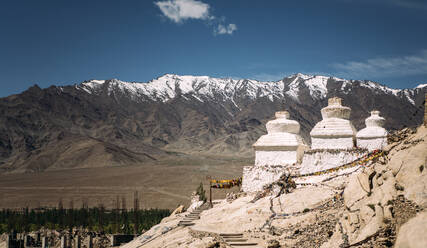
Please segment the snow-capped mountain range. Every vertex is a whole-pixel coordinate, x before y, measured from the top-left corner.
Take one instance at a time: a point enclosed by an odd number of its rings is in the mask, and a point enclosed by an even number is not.
[[[275,111],[288,110],[292,118],[300,123],[302,137],[310,144],[309,132],[321,118],[320,109],[327,105],[327,99],[336,96],[343,98],[343,104],[352,108],[350,119],[357,129],[361,129],[371,110],[378,109],[386,120],[385,127],[390,130],[419,125],[423,121],[425,95],[427,91],[427,84],[411,89],[395,89],[370,81],[348,80],[332,77],[295,74],[275,82],[263,82],[247,79],[215,78],[204,76],[183,76],[167,74],[149,82],[141,83],[116,80],[90,80],[70,86],[54,86],[44,89],[34,86],[21,94],[0,98],[0,171],[39,171],[52,169],[149,163],[165,159],[172,160],[189,156],[196,160],[208,157],[217,159],[227,156],[249,159],[253,156],[252,145],[265,131],[265,123],[273,118]]]
[[[271,102],[275,99],[281,99],[286,96],[290,97],[299,102],[299,92],[302,87],[308,88],[310,96],[314,99],[319,100],[326,98],[328,91],[327,83],[338,85],[343,93],[347,94],[351,93],[352,88],[358,86],[367,88],[378,94],[390,94],[400,98],[404,97],[415,106],[414,96],[417,92],[427,87],[427,84],[421,84],[413,89],[393,89],[375,82],[369,81],[348,80],[334,77],[329,77],[317,75],[307,75],[299,73],[287,77],[279,81],[270,81],[264,82],[248,79],[214,78],[206,76],[182,76],[171,74],[167,74],[151,81],[146,83],[130,82],[126,82],[115,79],[109,80],[92,80],[81,83],[77,87],[91,94],[98,92],[102,88],[106,86],[110,95],[116,89],[131,96],[134,101],[146,101],[148,100],[165,102],[174,98],[178,95],[190,95],[202,102],[207,98],[212,99],[217,97],[220,93],[223,99],[232,101],[236,94],[243,92],[246,96],[252,99],[263,97],[267,97]]]

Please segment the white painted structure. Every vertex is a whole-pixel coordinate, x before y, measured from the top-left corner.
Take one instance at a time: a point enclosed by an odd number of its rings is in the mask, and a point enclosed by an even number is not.
[[[366,127],[358,132],[356,136],[357,138],[357,147],[365,148],[371,151],[378,149],[383,149],[387,144],[387,135],[388,133],[383,127],[385,120],[384,118],[379,116],[380,112],[375,110],[371,112],[371,116],[365,120]]]
[[[379,116],[379,111],[372,111],[370,117],[365,120],[366,127],[357,133],[357,141],[358,147],[356,147],[356,130],[349,120],[351,109],[341,105],[342,99],[336,97],[328,99],[328,106],[321,110],[323,120],[316,124],[310,133],[312,141],[311,149],[307,150],[299,134],[300,126],[297,121],[289,120],[289,112],[276,112],[276,119],[266,123],[268,134],[261,136],[253,146],[255,150],[255,166],[246,166],[243,170],[242,190],[246,192],[262,191],[264,186],[278,180],[283,173],[292,173],[297,171],[302,174],[310,173],[329,169],[350,163],[366,155],[370,151],[383,148],[387,143],[387,131],[382,127],[385,120]],[[298,179],[302,182],[313,182],[319,179],[314,178]],[[350,171],[357,170],[357,167],[344,169]]]
[[[328,98],[328,106],[322,109],[321,112],[323,120],[316,124],[312,131],[310,133],[312,143],[311,145],[311,149],[350,149],[354,147],[356,142],[356,130],[349,120],[351,109],[341,105],[342,99],[337,97]]]
[[[269,184],[278,180],[283,173],[287,172],[288,168],[283,166],[244,166],[243,171],[242,190],[245,192],[254,192],[263,190],[264,186]]]
[[[276,112],[275,115],[276,119],[271,121],[267,122],[266,126],[268,134],[261,136],[253,146],[255,150],[255,166],[279,165],[283,166],[296,163],[301,160],[303,154],[301,150],[303,143],[302,139],[299,134],[300,126],[297,121],[289,119],[289,114],[286,110],[281,112]]]
[[[253,146],[255,151],[255,166],[246,166],[243,170],[243,176],[242,189],[246,192],[253,192],[262,190],[264,186],[278,180],[279,178],[284,172],[292,170],[297,170],[294,165],[301,162],[305,147],[302,139],[299,134],[300,126],[297,121],[289,119],[289,114],[286,110],[281,112],[276,112],[275,115],[276,119],[271,121],[267,122],[266,126],[268,134],[261,136]]]
[[[365,155],[366,155],[366,151],[361,150],[357,149],[343,150],[330,150],[326,149],[324,150],[312,151],[307,151],[304,155],[300,168],[299,172],[302,174],[311,173],[328,169],[337,167],[342,165],[353,161]]]

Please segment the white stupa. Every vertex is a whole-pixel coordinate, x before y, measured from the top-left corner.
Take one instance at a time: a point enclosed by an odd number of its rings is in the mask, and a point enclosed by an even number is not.
[[[368,149],[370,151],[378,149],[383,149],[387,144],[387,135],[388,133],[383,127],[385,120],[384,118],[379,116],[380,112],[375,110],[371,112],[371,116],[365,120],[366,127],[358,132],[356,136],[357,138],[357,146],[359,147]]]
[[[289,119],[289,114],[286,110],[281,112],[276,112],[275,115],[276,119],[271,121],[267,122],[266,127],[268,132],[269,133],[260,137],[253,146],[255,151],[255,165],[243,167],[243,175],[242,190],[245,192],[254,192],[262,190],[264,186],[278,180],[283,173],[297,170],[298,165],[297,164],[301,159],[306,148],[299,134],[300,126],[297,121]]]
[[[303,154],[300,147],[304,144],[299,134],[300,126],[297,121],[289,119],[289,114],[287,111],[275,112],[276,119],[271,121],[267,122],[266,126],[268,134],[261,136],[253,146],[255,150],[255,166],[278,165],[288,165],[296,163],[300,160]]]
[[[351,109],[341,105],[342,99],[337,97],[328,98],[328,106],[322,109],[321,112],[323,120],[316,124],[310,133],[312,142],[311,149],[350,149],[354,147],[356,142],[355,135],[356,137],[356,130],[349,120]]]
[[[356,130],[349,120],[351,109],[341,105],[342,99],[337,97],[328,99],[328,106],[322,109],[321,112],[323,120],[316,124],[310,133],[312,142],[311,149],[305,152],[302,161],[300,168],[300,173],[310,173],[333,168],[343,165],[366,155],[367,151],[366,149],[356,149]]]

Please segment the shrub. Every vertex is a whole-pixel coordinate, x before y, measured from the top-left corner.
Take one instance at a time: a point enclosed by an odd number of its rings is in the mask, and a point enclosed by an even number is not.
[[[206,191],[204,190],[202,182],[200,182],[200,184],[197,189],[196,192],[197,195],[199,195],[199,200],[205,202],[207,201],[206,195]]]

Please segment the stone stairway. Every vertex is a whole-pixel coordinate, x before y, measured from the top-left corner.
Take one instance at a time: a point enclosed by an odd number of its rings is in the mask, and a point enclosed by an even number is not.
[[[204,210],[197,209],[191,212],[187,215],[185,216],[183,220],[182,220],[177,224],[180,226],[191,226],[195,224],[193,221],[200,219],[200,213]]]
[[[220,233],[220,236],[229,246],[234,247],[242,247],[240,248],[249,247],[259,247],[257,242],[248,241],[248,239],[244,238],[243,234],[241,233]]]

